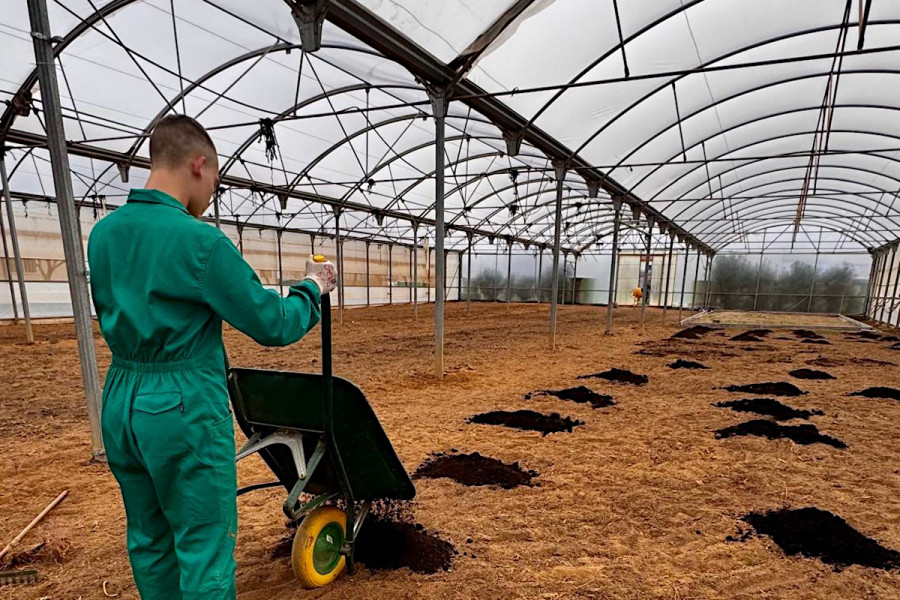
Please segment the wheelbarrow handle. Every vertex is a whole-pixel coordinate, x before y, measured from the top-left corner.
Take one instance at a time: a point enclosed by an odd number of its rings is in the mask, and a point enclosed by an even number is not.
[[[321,330],[322,362],[324,418],[326,433],[329,439],[333,439],[333,376],[332,353],[332,322],[330,294],[326,294],[321,297]]]

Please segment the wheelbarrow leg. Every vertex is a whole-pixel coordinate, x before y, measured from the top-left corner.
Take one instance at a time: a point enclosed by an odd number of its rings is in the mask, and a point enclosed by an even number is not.
[[[293,521],[297,521],[297,515],[295,510],[300,496],[303,492],[310,479],[312,474],[323,457],[326,450],[327,444],[324,439],[320,439],[306,466],[306,473],[302,476],[300,476],[297,482],[293,487],[288,497],[283,504],[283,510],[286,516]]]

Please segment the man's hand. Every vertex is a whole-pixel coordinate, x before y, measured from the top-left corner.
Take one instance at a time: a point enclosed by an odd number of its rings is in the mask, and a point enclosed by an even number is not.
[[[337,280],[337,270],[334,264],[329,261],[317,261],[312,255],[307,259],[306,268],[307,273],[304,279],[312,281],[318,286],[321,295],[327,294],[336,288]]]

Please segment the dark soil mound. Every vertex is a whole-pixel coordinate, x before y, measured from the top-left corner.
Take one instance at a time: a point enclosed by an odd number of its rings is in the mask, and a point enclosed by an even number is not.
[[[768,536],[789,556],[799,555],[818,559],[837,568],[854,565],[882,569],[895,569],[900,567],[900,552],[883,547],[876,541],[864,535],[852,527],[843,519],[827,511],[812,507],[792,510],[784,509],[762,513],[751,513],[742,519],[752,526],[759,534]]]
[[[701,336],[713,330],[712,328],[701,325],[697,325],[682,330],[671,336],[674,339],[686,339],[695,340],[700,339]]]
[[[754,342],[761,342],[765,340],[761,337],[755,333],[758,330],[751,330],[734,336],[730,338],[731,341]]]
[[[798,337],[804,339],[825,339],[825,337],[816,332],[811,330],[801,329],[797,329],[792,331],[793,334]]]
[[[887,349],[892,350],[900,350],[900,343],[895,343],[887,347]]]
[[[667,365],[669,368],[676,369],[708,369],[710,368],[698,362],[690,361],[689,360],[677,359],[676,361]]]
[[[557,412],[548,415],[529,410],[519,410],[517,411],[494,411],[476,415],[470,419],[470,423],[505,426],[521,430],[539,431],[544,435],[563,431],[572,432],[575,426],[583,425],[584,422],[566,417],[561,417]]]
[[[867,340],[881,340],[882,338],[881,334],[871,330],[861,330],[847,335],[857,336],[856,337]]]
[[[897,366],[896,363],[881,360],[866,358],[860,358],[854,357],[850,359],[854,364],[865,365],[893,366]],[[829,366],[827,365],[820,365],[823,366]]]
[[[642,386],[649,382],[649,378],[645,375],[636,374],[624,369],[613,368],[604,372],[579,376],[578,379],[599,378],[616,383],[622,383]]]
[[[819,410],[802,410],[793,408],[770,398],[753,398],[731,401],[726,401],[717,403],[712,406],[724,408],[729,408],[737,412],[751,412],[772,417],[778,421],[784,421],[798,418],[803,419],[807,419],[814,415],[823,415],[823,412]]]
[[[574,401],[572,402],[589,404],[594,408],[602,408],[616,405],[612,396],[599,394],[584,386],[579,386],[560,390],[546,390],[540,393],[554,396],[563,400]]]
[[[510,489],[519,486],[532,486],[532,479],[538,475],[535,471],[525,470],[516,462],[508,464],[494,458],[483,456],[476,452],[472,454],[448,454],[438,453],[428,458],[417,470],[413,476],[415,478],[448,478],[467,486],[486,486],[493,485],[506,489]]]
[[[880,398],[885,399],[900,400],[900,390],[894,388],[879,386],[872,387],[849,394],[851,396],[861,396],[869,398]]]
[[[427,531],[419,524],[390,520],[380,516],[370,516],[364,521],[355,544],[355,558],[371,570],[394,570],[407,567],[417,573],[428,574],[449,570],[456,551],[450,543]]]
[[[791,376],[799,379],[810,380],[832,380],[836,378],[827,372],[811,369],[802,368],[788,372]]]
[[[800,342],[803,343],[808,344],[827,345],[831,345],[831,343],[824,339],[804,339]]]
[[[888,342],[896,342],[900,341],[900,337],[899,337],[892,335],[886,335],[881,338],[881,341]]]
[[[742,385],[730,385],[724,388],[727,391],[732,392],[747,393],[757,395],[794,396],[799,396],[808,393],[801,390],[792,384],[787,382],[767,382],[765,383],[757,383]]]
[[[842,366],[846,363],[841,359],[837,359],[821,357],[807,361],[805,363],[813,366],[828,367],[833,367]]]
[[[786,438],[802,445],[807,445],[815,443],[821,443],[842,449],[847,447],[845,443],[833,437],[821,434],[815,426],[810,424],[791,426],[782,425],[769,420],[757,419],[715,431],[716,439],[740,436],[753,436],[764,437],[772,440]]]

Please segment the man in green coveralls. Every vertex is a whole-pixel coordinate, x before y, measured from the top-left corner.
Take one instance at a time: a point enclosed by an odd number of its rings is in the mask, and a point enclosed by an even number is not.
[[[88,251],[93,297],[101,331],[113,355],[103,394],[102,429],[109,465],[120,486],[127,515],[127,544],[135,580],[142,600],[223,600],[236,598],[233,555],[237,529],[234,429],[227,392],[222,327],[223,320],[265,346],[283,346],[296,342],[320,320],[320,296],[334,289],[337,273],[332,263],[307,262],[307,277],[284,297],[262,286],[257,276],[225,234],[200,219],[218,185],[218,164],[214,144],[203,128],[190,117],[173,115],[159,121],[150,138],[151,171],[145,189],[132,189],[126,204],[99,222],[91,233]]]

